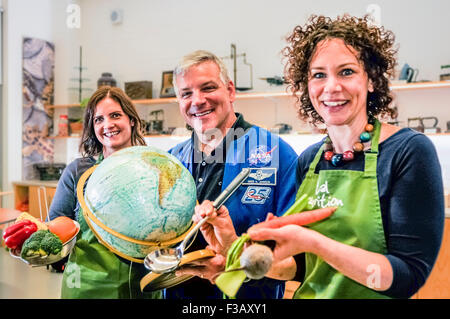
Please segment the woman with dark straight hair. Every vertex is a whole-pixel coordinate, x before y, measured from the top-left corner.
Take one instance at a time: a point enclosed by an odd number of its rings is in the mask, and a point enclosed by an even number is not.
[[[104,86],[96,91],[91,97],[87,105],[84,116],[84,127],[80,147],[80,153],[84,156],[98,156],[105,148],[100,139],[96,136],[95,127],[95,112],[98,104],[104,99],[108,98],[120,105],[124,114],[129,118],[130,122],[131,132],[130,141],[131,145],[146,145],[141,132],[141,121],[134,105],[129,97],[120,89],[116,87]]]
[[[59,216],[67,216],[79,222],[80,229],[75,246],[64,269],[62,284],[61,298],[106,298],[110,299],[135,298],[156,298],[161,296],[159,292],[153,293],[141,293],[139,284],[140,280],[147,272],[141,264],[132,263],[116,255],[100,243],[86,222],[77,199],[77,185],[80,178],[85,171],[115,152],[130,146],[145,145],[140,126],[141,121],[134,106],[128,96],[119,88],[105,86],[98,89],[91,97],[85,111],[83,133],[79,149],[83,157],[77,159],[70,163],[64,171],[58,183],[57,189],[49,211],[49,216],[51,220]]]

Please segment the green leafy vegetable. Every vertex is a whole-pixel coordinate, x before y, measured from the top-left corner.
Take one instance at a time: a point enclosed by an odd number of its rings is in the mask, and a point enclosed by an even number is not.
[[[47,230],[39,230],[32,234],[24,243],[22,247],[21,254],[21,258],[27,258],[37,256],[46,256],[51,254],[56,255],[61,251],[63,246],[61,240],[54,234]]]
[[[225,272],[218,276],[216,283],[217,287],[226,295],[231,298],[234,298],[239,289],[247,277],[244,270],[230,272],[226,272],[235,269],[240,268],[240,260],[239,258],[242,253],[245,243],[251,239],[247,234],[244,234],[235,240],[228,251],[225,268]],[[282,216],[287,216],[303,211],[307,207],[308,201],[308,196],[303,193],[295,202]]]
[[[234,298],[237,292],[246,278],[245,271],[241,270],[230,272],[226,272],[235,269],[240,268],[240,262],[239,257],[242,252],[244,245],[251,238],[246,234],[244,234],[235,240],[228,251],[226,261],[225,272],[220,275],[216,280],[216,284],[219,289],[230,298]]]
[[[217,278],[215,282],[218,288],[226,295],[231,298],[234,298],[242,284],[246,278],[246,273],[242,270],[231,272],[224,272]],[[240,262],[238,258],[235,263],[228,269],[235,269],[240,267]]]
[[[308,198],[307,194],[304,194],[300,196],[295,202],[283,215],[283,216],[287,216],[303,211],[306,207],[308,203]]]

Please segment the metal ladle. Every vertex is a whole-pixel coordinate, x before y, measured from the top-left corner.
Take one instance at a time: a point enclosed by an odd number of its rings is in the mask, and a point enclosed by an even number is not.
[[[144,264],[146,268],[156,273],[167,273],[176,269],[180,263],[187,243],[190,239],[207,220],[210,217],[206,217],[199,221],[195,226],[186,236],[182,242],[176,248],[164,248],[153,251],[146,256],[144,260]],[[227,199],[232,195],[248,176],[250,172],[250,168],[244,168],[233,180],[229,185],[218,197],[213,204],[213,206],[217,211]]]

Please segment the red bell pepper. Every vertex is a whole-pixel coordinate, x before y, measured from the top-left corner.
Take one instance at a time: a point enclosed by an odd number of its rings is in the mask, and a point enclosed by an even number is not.
[[[30,237],[33,233],[37,231],[37,225],[33,222],[29,220],[23,220],[6,228],[3,234],[3,238],[6,246],[12,249],[20,248],[26,239]]]

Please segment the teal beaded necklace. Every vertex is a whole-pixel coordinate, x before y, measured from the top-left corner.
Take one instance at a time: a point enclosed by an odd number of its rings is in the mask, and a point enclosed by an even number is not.
[[[372,133],[374,128],[375,118],[369,117],[368,123],[365,127],[365,131],[361,133],[358,140],[353,145],[352,150],[348,150],[341,154],[336,154],[333,150],[334,148],[331,140],[328,134],[324,142],[324,159],[331,162],[332,166],[341,166],[345,162],[352,161],[356,155],[353,153],[357,152],[358,153],[364,151],[364,144],[370,141],[372,137]]]

